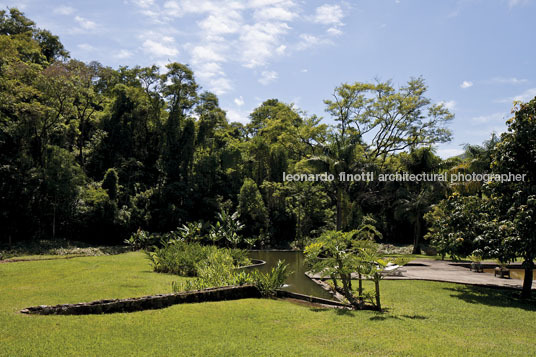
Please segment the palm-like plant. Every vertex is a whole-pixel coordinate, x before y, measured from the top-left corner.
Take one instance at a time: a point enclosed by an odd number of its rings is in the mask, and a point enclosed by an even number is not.
[[[228,241],[234,249],[241,243],[243,239],[239,232],[245,226],[238,220],[239,214],[237,211],[230,215],[226,210],[222,210],[217,216],[218,220],[214,226],[213,225],[209,234],[209,239],[215,244],[222,239]]]

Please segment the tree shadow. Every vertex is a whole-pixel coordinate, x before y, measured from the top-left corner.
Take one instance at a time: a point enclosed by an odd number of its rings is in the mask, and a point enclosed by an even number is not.
[[[393,315],[391,315],[380,313],[376,315],[369,318],[369,320],[374,321],[384,321],[390,319],[401,320],[400,317]]]
[[[309,310],[313,312],[323,312],[332,311],[341,316],[353,316],[356,311],[343,308],[310,308]]]
[[[454,293],[449,296],[457,298],[469,303],[486,305],[488,306],[518,308],[529,311],[536,311],[536,300],[534,297],[531,299],[520,299],[520,290],[505,289],[485,287],[465,285],[466,286],[458,286],[454,288],[443,288]]]
[[[415,314],[413,315],[402,315],[402,317],[415,320],[423,320],[428,319],[428,317],[420,315],[415,315]]]

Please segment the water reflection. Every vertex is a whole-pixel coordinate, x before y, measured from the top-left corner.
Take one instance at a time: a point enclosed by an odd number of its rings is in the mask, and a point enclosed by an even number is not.
[[[266,261],[266,264],[255,268],[263,272],[268,272],[275,266],[279,260],[284,260],[289,266],[289,268],[292,272],[283,288],[285,290],[307,295],[333,300],[333,297],[326,291],[310,280],[305,274],[306,270],[305,263],[305,259],[303,253],[298,251],[250,251],[249,254],[250,258]]]

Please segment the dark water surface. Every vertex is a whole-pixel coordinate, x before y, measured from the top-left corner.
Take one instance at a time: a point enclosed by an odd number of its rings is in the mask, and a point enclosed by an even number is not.
[[[276,266],[279,260],[283,260],[289,265],[289,269],[292,273],[287,280],[286,285],[283,289],[289,291],[307,295],[333,300],[333,297],[329,293],[313,282],[305,275],[306,270],[305,263],[305,259],[303,253],[298,251],[250,251],[248,256],[252,259],[259,259],[267,262],[266,264],[261,266],[248,269],[257,269],[263,272],[267,272],[271,271],[272,267]]]
[[[510,277],[514,279],[517,279],[524,280],[525,272],[525,270],[523,269],[509,268],[510,272]],[[490,269],[484,268],[483,271],[490,274],[495,274],[495,270],[494,269]],[[534,270],[533,273],[533,280],[536,280],[536,270]]]

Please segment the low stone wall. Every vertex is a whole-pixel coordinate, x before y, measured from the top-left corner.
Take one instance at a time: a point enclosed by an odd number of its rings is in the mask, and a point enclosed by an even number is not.
[[[136,298],[105,300],[100,300],[86,303],[70,304],[66,304],[51,306],[44,305],[29,307],[20,311],[22,313],[29,314],[52,315],[72,315],[95,314],[122,312],[131,312],[152,309],[158,309],[168,307],[175,304],[204,302],[241,299],[248,298],[257,298],[261,296],[257,288],[251,285],[244,285],[242,286],[236,286],[213,288],[196,291],[178,293],[174,294],[163,294]]]
[[[237,267],[236,269],[241,269],[252,268],[264,265],[266,264],[266,261],[265,261],[258,259],[250,259],[251,263],[250,265],[242,266]]]
[[[291,298],[320,304],[325,305],[332,307],[345,308],[351,308],[351,305],[346,304],[341,302],[316,297],[308,295],[300,294],[284,290],[277,290],[277,297],[284,298]]]

